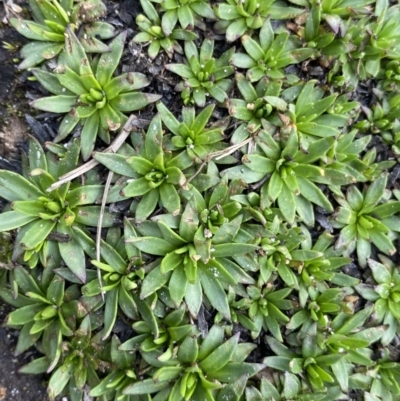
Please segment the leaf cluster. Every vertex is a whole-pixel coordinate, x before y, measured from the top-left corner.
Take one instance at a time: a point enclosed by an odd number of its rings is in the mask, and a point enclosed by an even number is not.
[[[32,12],[33,20],[22,20],[18,18],[11,18],[9,23],[21,34],[32,41],[22,48],[21,53],[24,60],[19,66],[20,69],[26,69],[37,65],[48,59],[52,59],[64,51],[64,37],[68,28],[75,32],[83,27],[84,33],[79,39],[86,52],[93,53],[102,53],[110,51],[109,47],[99,40],[109,39],[115,36],[116,32],[113,26],[105,22],[97,21],[106,14],[106,5],[100,0],[95,0],[81,1],[76,4],[71,0],[29,0],[29,5]]]
[[[50,112],[67,113],[61,122],[55,142],[59,142],[67,137],[79,123],[83,126],[81,136],[82,156],[86,161],[93,151],[97,135],[106,143],[110,143],[110,131],[115,131],[125,124],[127,118],[124,113],[141,109],[159,99],[158,95],[141,93],[136,91],[150,84],[143,74],[137,73],[126,73],[113,78],[113,76],[122,55],[126,32],[119,34],[109,45],[110,51],[93,60],[89,58],[84,49],[73,32],[69,28],[65,43],[65,52],[55,73],[50,73],[44,70],[38,69],[33,70],[34,75],[45,88],[54,95],[34,100],[31,104],[34,108]]]
[[[152,82],[143,74],[121,65],[131,30],[120,32],[98,19],[106,11],[100,1],[31,0],[30,5],[36,22],[11,20],[16,29],[33,40],[22,49],[25,67],[52,58],[46,65],[31,70],[38,83],[52,95],[34,99],[30,106],[61,117],[55,141],[44,144],[31,137],[20,173],[0,169],[1,212],[0,217],[0,297],[14,307],[4,324],[19,331],[18,354],[34,346],[42,356],[20,369],[24,373],[49,373],[49,398],[64,397],[77,401],[90,397],[97,401],[263,401],[267,400],[332,401],[344,399],[356,389],[368,400],[398,400],[400,373],[394,350],[400,331],[400,285],[397,244],[399,238],[400,194],[397,181],[400,132],[399,117],[399,7],[384,0],[263,0],[141,0],[131,41],[148,47],[148,62],[165,63],[152,88],[173,84],[181,99],[140,91]],[[129,119],[135,123],[125,127],[129,114],[159,100],[153,110]],[[97,145],[111,142],[113,131],[128,139],[105,150]],[[68,173],[78,168],[82,175],[68,182]],[[104,44],[98,40],[115,38]]]

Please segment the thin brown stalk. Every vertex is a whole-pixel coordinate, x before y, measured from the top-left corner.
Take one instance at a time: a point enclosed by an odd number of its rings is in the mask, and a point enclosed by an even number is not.
[[[62,185],[84,174],[89,171],[95,167],[100,163],[93,159],[88,162],[82,165],[68,173],[60,177],[58,181],[52,184],[46,191],[50,192],[58,188]],[[125,141],[129,135],[132,130],[132,123],[136,118],[137,116],[131,115],[128,120],[119,134],[111,144],[102,152],[107,153],[116,153]]]
[[[107,199],[114,172],[109,171],[104,190],[102,200],[97,228],[96,239],[96,260],[100,262],[101,239],[101,235],[102,225],[104,214]],[[99,282],[100,288],[102,288],[102,283],[101,270],[97,267],[97,274]],[[102,290],[101,294],[104,301],[104,292]]]
[[[238,144],[234,145],[231,146],[223,150],[211,153],[208,156],[200,165],[199,167],[193,175],[185,181],[185,183],[181,186],[185,189],[187,189],[187,184],[191,182],[201,171],[205,165],[207,163],[214,158],[217,160],[219,160],[226,156],[231,154],[253,140],[251,137],[247,139]]]

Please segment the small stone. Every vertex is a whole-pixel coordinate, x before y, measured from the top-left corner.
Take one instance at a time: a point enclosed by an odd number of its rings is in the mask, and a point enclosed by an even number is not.
[[[7,389],[5,387],[1,386],[0,387],[0,401],[5,400],[6,398],[7,393]]]

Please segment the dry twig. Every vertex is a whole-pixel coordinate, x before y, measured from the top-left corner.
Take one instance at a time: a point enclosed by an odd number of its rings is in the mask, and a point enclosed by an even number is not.
[[[200,165],[196,172],[189,178],[188,178],[182,186],[185,189],[187,189],[187,184],[189,184],[201,171],[205,165],[207,163],[213,159],[215,158],[215,160],[219,160],[233,153],[245,145],[253,141],[253,137],[250,137],[238,144],[234,145],[231,146],[223,150],[211,153],[208,156]]]
[[[111,183],[113,176],[113,172],[109,171],[104,190],[102,200],[99,218],[97,227],[96,240],[96,260],[100,262],[101,235],[102,225],[106,203]],[[97,272],[100,288],[102,288],[102,282],[101,271],[97,266]],[[101,291],[102,297],[104,301],[104,291]]]
[[[62,185],[84,174],[89,171],[95,167],[100,163],[93,159],[88,162],[82,165],[68,173],[60,177],[58,181],[52,184],[46,191],[50,192],[58,188]],[[121,146],[125,141],[129,135],[133,128],[132,123],[136,118],[137,116],[131,115],[128,120],[119,134],[111,144],[102,152],[107,153],[116,153]]]

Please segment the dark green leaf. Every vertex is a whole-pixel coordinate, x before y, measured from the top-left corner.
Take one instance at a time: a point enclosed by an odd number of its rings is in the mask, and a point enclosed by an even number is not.
[[[125,241],[132,243],[140,250],[149,254],[163,256],[170,252],[174,251],[177,248],[169,242],[161,238],[153,237],[149,237],[143,236],[145,237],[131,237]]]

